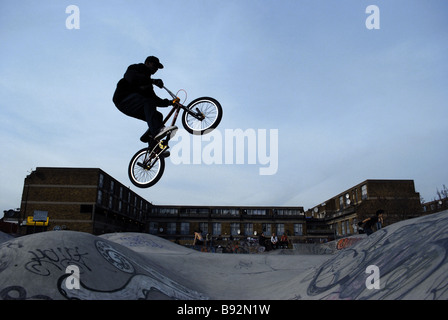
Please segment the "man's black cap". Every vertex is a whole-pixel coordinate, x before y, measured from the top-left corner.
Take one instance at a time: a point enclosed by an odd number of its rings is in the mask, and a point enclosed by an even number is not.
[[[159,68],[157,69],[163,69],[164,67],[160,62],[158,58],[154,56],[150,56],[146,58],[145,63],[145,64],[149,62],[153,63],[154,64]]]

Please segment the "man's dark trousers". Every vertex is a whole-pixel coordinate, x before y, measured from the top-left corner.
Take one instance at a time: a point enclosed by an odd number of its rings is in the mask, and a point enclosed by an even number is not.
[[[120,111],[127,115],[147,122],[149,129],[150,134],[154,137],[158,132],[163,125],[163,117],[162,113],[158,112],[156,103],[154,99],[146,97],[142,95],[137,93],[133,93],[127,97],[117,106]]]

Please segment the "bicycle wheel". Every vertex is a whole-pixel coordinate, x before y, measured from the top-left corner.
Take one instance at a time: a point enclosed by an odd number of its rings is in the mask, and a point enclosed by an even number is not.
[[[153,158],[147,148],[145,148],[138,151],[132,158],[129,164],[128,170],[128,174],[131,181],[134,185],[140,188],[147,188],[152,186],[158,182],[163,174],[165,166],[165,162],[163,157]]]
[[[208,97],[204,97],[193,100],[186,108],[194,114],[184,111],[182,118],[182,123],[185,129],[191,134],[199,134],[201,135],[209,132],[218,126],[222,118],[223,113],[222,108],[219,102],[213,98]]]

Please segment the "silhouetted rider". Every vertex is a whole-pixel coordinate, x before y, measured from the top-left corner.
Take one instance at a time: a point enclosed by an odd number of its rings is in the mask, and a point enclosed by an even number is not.
[[[134,64],[129,66],[122,79],[118,83],[113,98],[113,102],[120,111],[127,115],[147,122],[148,126],[148,130],[144,133],[140,139],[143,142],[150,142],[155,138],[162,136],[168,131],[173,129],[173,127],[163,127],[163,115],[157,111],[156,107],[167,107],[173,102],[168,99],[161,99],[154,93],[153,85],[163,88],[163,81],[160,79],[152,79],[151,76],[155,74],[158,69],[164,68],[157,57],[151,56],[146,58],[145,63]]]

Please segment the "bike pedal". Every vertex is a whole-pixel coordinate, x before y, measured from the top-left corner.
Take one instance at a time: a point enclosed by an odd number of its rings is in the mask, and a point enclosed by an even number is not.
[[[160,140],[158,147],[159,145],[159,148],[163,150],[168,147],[168,143],[164,140],[162,140],[161,142]]]

